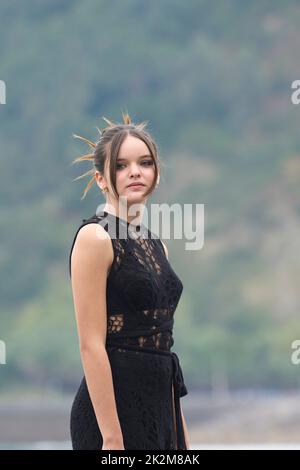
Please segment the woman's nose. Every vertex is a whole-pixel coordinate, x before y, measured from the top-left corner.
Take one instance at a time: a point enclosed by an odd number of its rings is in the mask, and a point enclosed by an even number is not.
[[[135,176],[140,174],[140,170],[139,170],[138,166],[133,166],[135,167],[131,167],[130,172],[131,174]]]

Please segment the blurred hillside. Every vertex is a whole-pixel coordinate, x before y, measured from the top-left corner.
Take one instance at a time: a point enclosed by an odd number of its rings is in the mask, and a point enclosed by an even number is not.
[[[184,284],[184,291],[176,313],[174,350],[178,351],[188,388],[205,390],[250,387],[290,388],[299,386],[299,367],[291,365],[291,342],[300,337],[299,313],[300,175],[300,107],[292,104],[290,98],[292,81],[299,78],[300,5],[295,1],[253,1],[248,3],[230,0],[216,4],[207,0],[182,2],[177,0],[143,2],[132,0],[109,2],[92,0],[78,1],[2,0],[1,5],[0,52],[1,56],[0,79],[6,82],[8,104],[0,106],[0,195],[2,201],[0,219],[1,242],[0,249],[0,338],[7,343],[7,365],[0,368],[2,388],[54,388],[65,393],[75,388],[82,374],[68,270],[69,249],[81,219],[93,214],[97,205],[105,201],[95,187],[82,202],[80,198],[88,180],[71,181],[90,167],[71,166],[72,160],[87,149],[72,137],[73,132],[96,140],[96,126],[103,126],[102,115],[119,122],[122,110],[127,109],[135,122],[147,120],[158,145],[164,166],[159,189],[148,203],[205,203],[205,245],[199,252],[184,250],[184,240],[166,240],[170,261]]]

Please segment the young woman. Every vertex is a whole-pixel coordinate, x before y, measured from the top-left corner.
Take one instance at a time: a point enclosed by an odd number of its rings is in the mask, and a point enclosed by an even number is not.
[[[84,371],[84,375],[72,405],[70,426],[73,450],[156,450],[189,449],[187,429],[179,398],[188,394],[177,354],[170,350],[174,342],[172,336],[175,311],[183,289],[182,283],[172,268],[167,258],[167,249],[160,239],[141,223],[146,201],[159,183],[159,163],[156,143],[145,129],[146,123],[134,125],[126,112],[120,125],[103,118],[109,125],[101,130],[98,142],[94,143],[80,136],[74,136],[86,142],[92,149],[92,153],[77,158],[74,162],[89,160],[93,161],[93,169],[78,178],[89,174],[93,175],[85,190],[83,197],[95,181],[107,199],[104,208],[83,222],[77,230],[70,252],[69,265],[81,356]],[[139,207],[138,216],[131,214],[130,207]]]

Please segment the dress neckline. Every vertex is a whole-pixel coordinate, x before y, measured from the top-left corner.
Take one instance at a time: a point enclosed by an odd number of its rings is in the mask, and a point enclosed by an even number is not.
[[[132,224],[125,219],[122,218],[110,212],[103,210],[97,214],[96,215],[97,217],[101,216],[99,215],[110,216],[116,219],[121,223],[125,224],[128,226],[134,227],[139,231],[140,231],[143,224],[138,224],[136,225]]]

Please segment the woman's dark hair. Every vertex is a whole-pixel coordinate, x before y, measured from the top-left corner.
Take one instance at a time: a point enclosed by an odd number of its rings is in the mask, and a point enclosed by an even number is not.
[[[88,160],[93,162],[93,168],[87,172],[74,179],[74,181],[89,175],[93,175],[87,185],[81,198],[84,199],[86,194],[96,180],[95,175],[95,170],[98,170],[103,176],[106,163],[109,174],[109,181],[115,196],[118,200],[119,196],[116,187],[116,171],[118,154],[122,143],[129,134],[142,140],[146,144],[153,159],[155,168],[155,177],[152,185],[144,196],[150,195],[158,183],[160,175],[160,163],[159,163],[157,146],[153,138],[148,132],[144,130],[147,124],[145,121],[139,124],[133,124],[128,113],[122,113],[123,119],[123,123],[114,123],[103,116],[102,118],[107,122],[108,126],[101,129],[97,128],[100,135],[99,139],[96,143],[73,133],[73,137],[81,140],[87,144],[93,149],[93,152],[80,156],[71,163],[75,163]]]

